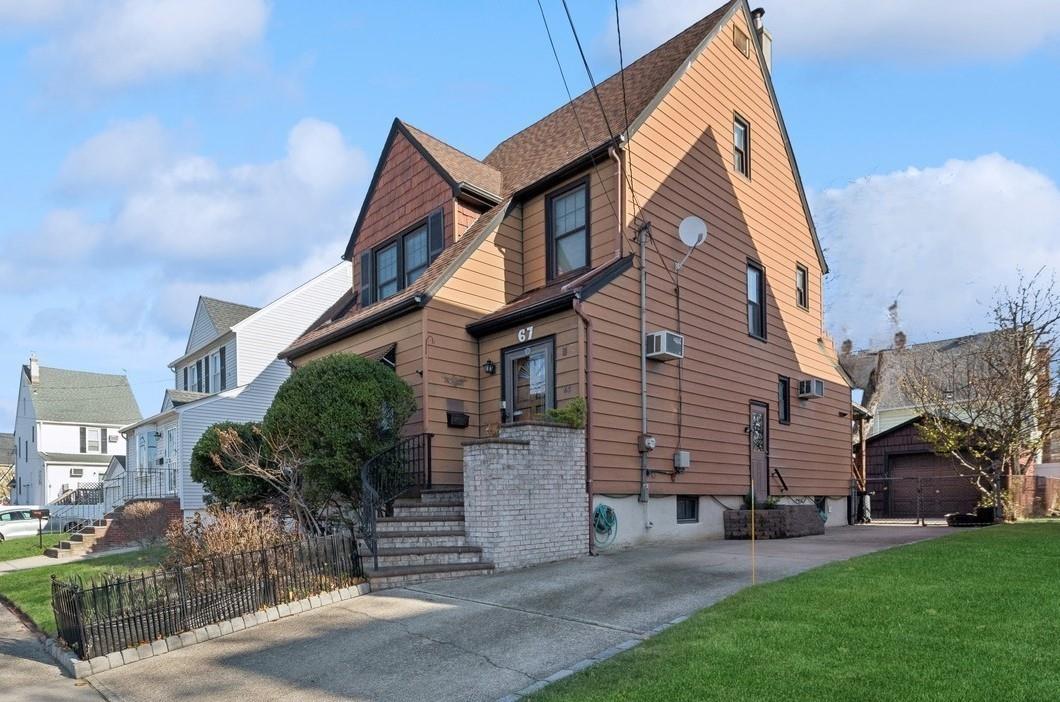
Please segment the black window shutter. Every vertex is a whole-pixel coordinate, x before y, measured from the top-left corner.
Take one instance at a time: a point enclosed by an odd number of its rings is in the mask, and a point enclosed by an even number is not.
[[[204,387],[203,380],[203,376],[202,359],[196,361],[197,380],[196,387],[196,392],[202,392]]]
[[[434,261],[444,248],[444,238],[443,213],[439,210],[428,217],[429,260]]]
[[[106,427],[100,427],[100,452],[103,454],[107,454],[108,431]]]
[[[369,305],[373,302],[373,295],[374,287],[373,282],[372,259],[372,252],[368,251],[361,254],[360,263],[360,298],[362,307]]]
[[[80,427],[80,453],[86,453],[87,448],[86,445],[86,427]]]
[[[209,393],[211,390],[210,386],[211,370],[210,356],[207,356],[202,359],[204,374],[204,392]]]
[[[226,347],[221,347],[219,351],[219,386],[218,390],[222,391],[226,389],[227,383],[226,351]]]
[[[186,365],[183,369],[183,387],[184,391],[188,391],[189,389],[188,383],[189,369]]]

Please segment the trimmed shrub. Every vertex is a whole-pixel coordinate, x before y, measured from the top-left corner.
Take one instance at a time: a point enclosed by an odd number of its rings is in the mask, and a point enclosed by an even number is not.
[[[261,439],[255,423],[220,422],[207,429],[193,448],[190,460],[190,470],[192,479],[202,483],[214,500],[221,503],[256,504],[276,496],[274,492],[266,482],[252,476],[232,475],[222,470],[221,465],[233,470],[238,467],[233,460],[222,451],[219,439],[219,432],[230,429],[234,430],[250,446],[260,445]]]
[[[587,404],[585,399],[581,397],[575,397],[561,407],[547,410],[546,416],[549,420],[563,424],[576,429],[581,429],[585,428],[587,419]]]

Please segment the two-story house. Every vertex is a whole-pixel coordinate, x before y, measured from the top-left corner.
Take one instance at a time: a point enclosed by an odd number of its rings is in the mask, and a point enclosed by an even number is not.
[[[345,300],[281,354],[296,365],[340,351],[386,359],[414,389],[419,409],[406,431],[431,433],[433,485],[460,488],[463,479],[462,444],[581,397],[588,404],[586,481],[593,504],[609,504],[619,517],[618,542],[720,534],[722,505],[737,506],[755,478],[758,497],[828,498],[829,524],[844,523],[850,476],[850,391],[822,322],[824,260],[770,76],[770,37],[744,0],[733,0],[586,93],[502,142],[480,160],[398,120],[394,121],[343,257],[354,264],[354,283]],[[691,250],[679,238],[679,224],[691,215],[707,222],[706,241]],[[679,333],[684,348],[654,348],[653,332]]]
[[[200,296],[190,330],[185,353],[168,365],[174,374],[174,387],[165,391],[159,413],[122,428],[131,448],[123,466],[116,462],[107,476],[125,485],[125,499],[138,496],[174,496],[187,516],[204,507],[203,486],[190,478],[191,451],[206,429],[220,421],[261,421],[279,387],[290,374],[290,366],[276,355],[338,300],[351,286],[351,265],[344,261],[260,309]]]
[[[28,365],[22,365],[14,434],[15,448],[15,485],[11,499],[12,503],[42,505],[55,501],[85,483],[99,483],[112,455],[125,455],[126,443],[118,429],[141,418],[140,411],[126,376],[42,367],[35,356],[31,356]]]

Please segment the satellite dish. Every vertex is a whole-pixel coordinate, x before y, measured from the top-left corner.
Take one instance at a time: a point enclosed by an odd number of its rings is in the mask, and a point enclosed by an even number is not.
[[[707,225],[705,221],[699,217],[693,215],[687,217],[680,222],[678,233],[682,242],[692,250],[702,244],[707,239]]]

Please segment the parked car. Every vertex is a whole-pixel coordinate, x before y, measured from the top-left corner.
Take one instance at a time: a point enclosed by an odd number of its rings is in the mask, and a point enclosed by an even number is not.
[[[31,512],[39,508],[35,506],[5,506],[0,508],[0,542],[10,538],[16,538],[26,536],[33,536],[38,533],[38,529],[47,527],[48,519],[39,520],[30,516]]]

